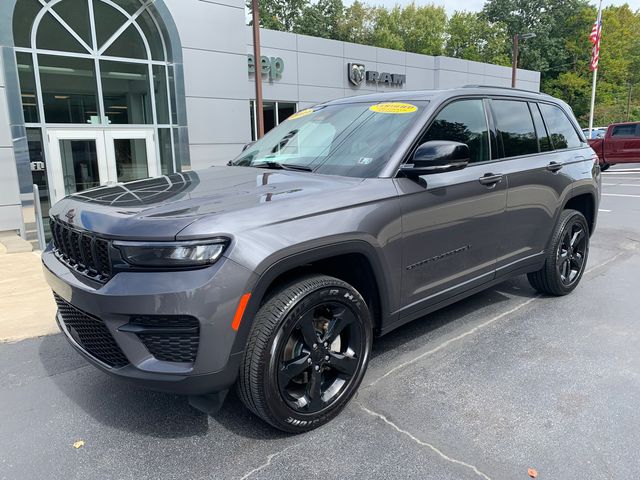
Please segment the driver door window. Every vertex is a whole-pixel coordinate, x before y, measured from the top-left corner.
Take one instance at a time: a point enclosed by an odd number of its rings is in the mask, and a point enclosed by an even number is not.
[[[490,160],[489,136],[486,115],[482,98],[456,101],[446,106],[438,114],[419,144],[433,140],[448,140],[467,144],[470,151],[470,163],[476,163]]]

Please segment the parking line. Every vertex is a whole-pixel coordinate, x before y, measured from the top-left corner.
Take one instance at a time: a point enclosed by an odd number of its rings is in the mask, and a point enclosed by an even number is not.
[[[267,456],[266,462],[255,468],[250,471],[242,476],[240,480],[245,480],[252,476],[253,474],[258,472],[266,468],[271,465],[273,459],[277,457],[285,452],[290,449],[298,445],[297,443],[286,447],[281,450]]]
[[[536,295],[508,310],[484,322],[457,336],[445,341],[437,346],[421,354],[394,367],[367,385],[366,387],[371,387],[392,374],[416,362],[425,357],[437,352],[458,341],[477,332],[479,330],[496,322],[501,319],[510,315],[518,311],[542,297],[541,293]],[[585,270],[584,276],[613,262],[622,256],[629,253],[627,249],[619,252],[610,258],[599,264]]]
[[[538,294],[533,297],[517,305],[511,309],[496,316],[484,322],[461,334],[448,340],[429,350],[409,360],[398,365],[373,381],[367,386],[372,386],[390,375],[403,368],[414,363],[427,356],[437,352],[445,348],[449,345],[470,335],[472,335],[477,331],[519,310],[537,300],[541,295]]]
[[[401,428],[393,422],[391,421],[384,415],[369,409],[359,402],[356,402],[363,411],[372,416],[380,419],[400,433],[404,434],[417,444],[424,446],[430,449],[446,461],[471,469],[476,474],[486,480],[491,480],[491,478],[473,465],[458,459],[450,457],[438,448],[433,445],[418,438],[408,431]]]
[[[630,187],[640,187],[640,183],[635,184],[617,183],[604,183],[601,185],[606,186],[611,186]]]
[[[597,211],[602,212],[610,213],[611,211],[612,210],[604,209],[600,209]]]
[[[640,198],[640,195],[626,194],[618,194],[606,193],[601,194],[604,196],[624,197]]]

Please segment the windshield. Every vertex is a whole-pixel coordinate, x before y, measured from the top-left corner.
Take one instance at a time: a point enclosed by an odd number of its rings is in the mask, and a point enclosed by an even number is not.
[[[356,103],[321,106],[299,111],[240,154],[231,164],[239,166],[256,166],[314,171],[318,173],[365,178],[377,176],[387,162],[406,132],[416,121],[428,102],[424,101],[410,101],[412,102]]]

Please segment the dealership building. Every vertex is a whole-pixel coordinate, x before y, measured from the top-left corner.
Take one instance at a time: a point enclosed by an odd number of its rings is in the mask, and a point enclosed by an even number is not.
[[[296,111],[332,99],[374,92],[448,88],[470,84],[511,86],[511,69],[505,67],[438,56],[429,56],[276,31],[261,30],[261,58],[256,63],[243,0],[1,0],[0,5],[0,231],[15,230],[28,237],[35,235],[33,184],[38,185],[44,217],[50,205],[66,195],[99,185],[224,164],[255,136],[254,74],[257,65],[263,80],[265,129],[270,129]],[[539,90],[540,73],[519,69],[517,87],[535,91]]]

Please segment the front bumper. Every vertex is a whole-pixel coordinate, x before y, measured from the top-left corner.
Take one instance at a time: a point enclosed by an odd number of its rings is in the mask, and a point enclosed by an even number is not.
[[[78,339],[76,329],[67,328],[59,311],[57,317],[59,326],[70,342],[88,361],[103,371],[147,388],[181,394],[200,395],[227,389],[234,383],[237,377],[243,346],[235,344],[236,334],[231,325],[240,297],[249,290],[256,276],[249,270],[224,257],[212,266],[198,270],[163,272],[120,272],[104,284],[97,284],[74,271],[58,260],[49,247],[42,255],[45,277],[59,301],[65,303],[101,323],[103,335],[110,336],[127,360],[109,365]],[[132,318],[138,316],[189,316],[197,319],[199,326],[199,337],[195,361],[167,361],[156,358],[145,345],[141,336],[130,328]]]

